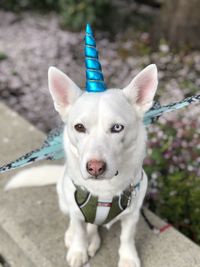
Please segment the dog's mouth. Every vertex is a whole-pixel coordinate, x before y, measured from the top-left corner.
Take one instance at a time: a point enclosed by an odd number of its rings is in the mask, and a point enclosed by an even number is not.
[[[99,181],[104,180],[109,180],[113,178],[114,177],[107,178],[109,177],[101,176],[90,176],[89,179],[97,180],[101,180]],[[117,176],[119,174],[118,170],[117,170],[114,176]]]

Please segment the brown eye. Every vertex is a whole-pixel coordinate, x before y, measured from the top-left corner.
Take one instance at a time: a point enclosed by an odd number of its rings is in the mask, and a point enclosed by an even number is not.
[[[121,132],[124,128],[124,126],[120,124],[115,124],[111,127],[111,131],[110,129],[111,133],[117,133]]]
[[[75,130],[81,133],[85,133],[86,131],[86,127],[85,129],[84,125],[79,123],[80,124],[77,124],[74,126]]]

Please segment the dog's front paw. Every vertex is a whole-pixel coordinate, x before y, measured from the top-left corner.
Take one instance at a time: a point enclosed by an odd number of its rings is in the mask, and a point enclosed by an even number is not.
[[[132,259],[124,258],[120,259],[118,266],[119,267],[139,267],[141,266],[139,258],[138,257],[134,259]]]
[[[91,238],[90,236],[90,242],[88,248],[88,255],[91,257],[93,257],[96,253],[99,248],[100,248],[101,240],[98,234],[99,233],[95,233]]]
[[[69,249],[68,253],[67,254],[67,261],[70,267],[82,267],[88,260],[88,255],[86,250],[79,251],[77,250]]]
[[[65,246],[69,249],[71,245],[73,238],[73,233],[70,227],[65,233],[64,242],[65,242]]]

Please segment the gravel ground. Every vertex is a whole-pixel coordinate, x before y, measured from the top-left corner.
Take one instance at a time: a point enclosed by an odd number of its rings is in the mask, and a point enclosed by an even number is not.
[[[59,68],[70,76],[80,87],[84,87],[85,77],[83,54],[83,33],[73,33],[60,29],[57,16],[55,14],[43,15],[28,13],[24,13],[19,16],[12,13],[0,11],[0,100],[4,102],[42,130],[47,132],[61,122],[54,109],[47,87],[47,71],[49,66],[53,65]],[[200,86],[200,52],[195,52],[188,54],[183,54],[175,55],[170,52],[167,45],[161,45],[160,50],[156,53],[141,53],[141,47],[148,45],[149,37],[148,33],[141,33],[136,35],[134,39],[121,34],[115,37],[115,42],[109,41],[104,33],[96,32],[97,42],[101,57],[101,61],[108,86],[121,87],[125,85],[145,66],[151,63],[156,63],[158,66],[160,81],[160,88],[158,92],[159,99],[162,104],[182,99],[185,96],[198,93],[198,89]],[[184,115],[189,118],[192,116],[200,117],[199,106],[184,110]],[[169,116],[177,116],[173,114]]]

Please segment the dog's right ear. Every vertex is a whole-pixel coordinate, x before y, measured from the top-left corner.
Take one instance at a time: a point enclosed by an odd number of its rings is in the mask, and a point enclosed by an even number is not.
[[[134,106],[138,112],[139,115],[143,117],[144,113],[150,109],[153,103],[153,99],[157,89],[158,81],[157,68],[155,64],[151,64],[144,69],[132,80],[128,86],[123,89],[123,93]]]
[[[54,102],[55,109],[57,110],[61,117],[63,121],[66,121],[67,115],[69,110],[71,106],[75,101],[82,93],[82,90],[65,74],[56,68],[54,67],[50,67],[48,71],[48,80],[49,90]]]

